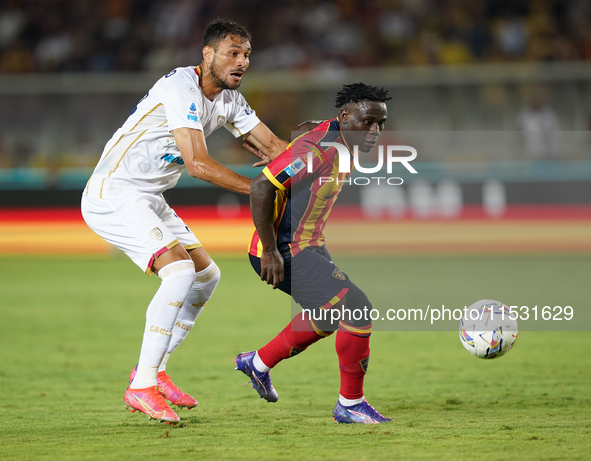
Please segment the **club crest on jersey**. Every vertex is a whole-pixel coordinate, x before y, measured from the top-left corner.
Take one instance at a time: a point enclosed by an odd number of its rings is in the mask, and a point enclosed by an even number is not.
[[[149,235],[152,239],[160,241],[163,239],[163,234],[161,230],[157,227],[156,227],[149,232]]]
[[[226,120],[224,116],[220,115],[217,118],[217,126],[219,127],[225,124]]]

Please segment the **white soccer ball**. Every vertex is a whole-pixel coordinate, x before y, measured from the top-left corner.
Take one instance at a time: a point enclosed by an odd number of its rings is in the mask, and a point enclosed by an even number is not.
[[[463,346],[473,355],[480,358],[491,359],[499,357],[507,353],[513,346],[518,336],[517,313],[511,313],[507,306],[498,301],[483,299],[466,308],[460,321],[459,334]]]

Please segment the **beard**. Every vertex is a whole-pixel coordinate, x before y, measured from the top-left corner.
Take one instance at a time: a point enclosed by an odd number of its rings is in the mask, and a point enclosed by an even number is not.
[[[223,90],[233,90],[239,87],[240,83],[238,85],[232,86],[221,77],[219,70],[216,65],[215,55],[209,68],[209,72],[212,80],[215,85]]]

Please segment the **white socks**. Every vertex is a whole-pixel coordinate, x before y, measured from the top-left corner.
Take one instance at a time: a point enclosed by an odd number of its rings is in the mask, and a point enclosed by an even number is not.
[[[158,371],[164,371],[166,368],[166,363],[171,353],[180,345],[194,325],[197,318],[201,313],[206,303],[212,295],[220,279],[220,269],[213,261],[208,267],[194,275],[194,281],[189,292],[177,317],[172,330],[172,337],[168,346],[165,358],[160,364]]]
[[[253,365],[257,371],[264,373],[271,371],[271,368],[270,368],[264,364],[257,351],[253,359]]]
[[[170,343],[174,324],[185,299],[195,280],[194,264],[192,260],[182,260],[171,263],[160,269],[158,274],[162,280],[160,287],[154,296],[146,312],[146,323],[140,355],[137,374],[129,388],[140,389],[157,385],[157,372]]]
[[[366,398],[364,396],[358,399],[347,399],[340,395],[339,396],[339,401],[343,406],[347,407],[351,406],[356,405],[363,402]]]
[[[135,377],[129,387],[133,389],[144,389],[148,387],[152,387],[157,386],[157,374],[158,372],[156,367],[151,367],[143,365],[138,364]]]

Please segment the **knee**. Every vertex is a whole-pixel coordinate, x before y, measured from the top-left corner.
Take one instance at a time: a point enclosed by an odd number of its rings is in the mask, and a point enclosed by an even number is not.
[[[192,284],[194,280],[194,263],[190,260],[178,260],[180,261],[175,261],[164,266],[157,272],[162,281],[161,283],[170,286],[177,286],[178,288],[187,292],[191,289]]]
[[[372,324],[371,315],[372,305],[368,298],[362,290],[358,288],[355,284],[351,283],[349,290],[342,302],[343,309],[341,318],[344,323],[356,327],[368,327]]]
[[[212,294],[215,288],[219,282],[221,277],[221,272],[219,268],[213,260],[210,265],[201,271],[195,273],[194,282],[194,286],[202,289],[206,287],[210,287]]]
[[[209,266],[202,270],[193,274],[193,282],[190,294],[189,301],[195,305],[202,306],[211,298],[220,280],[221,272],[218,266],[213,261]]]

